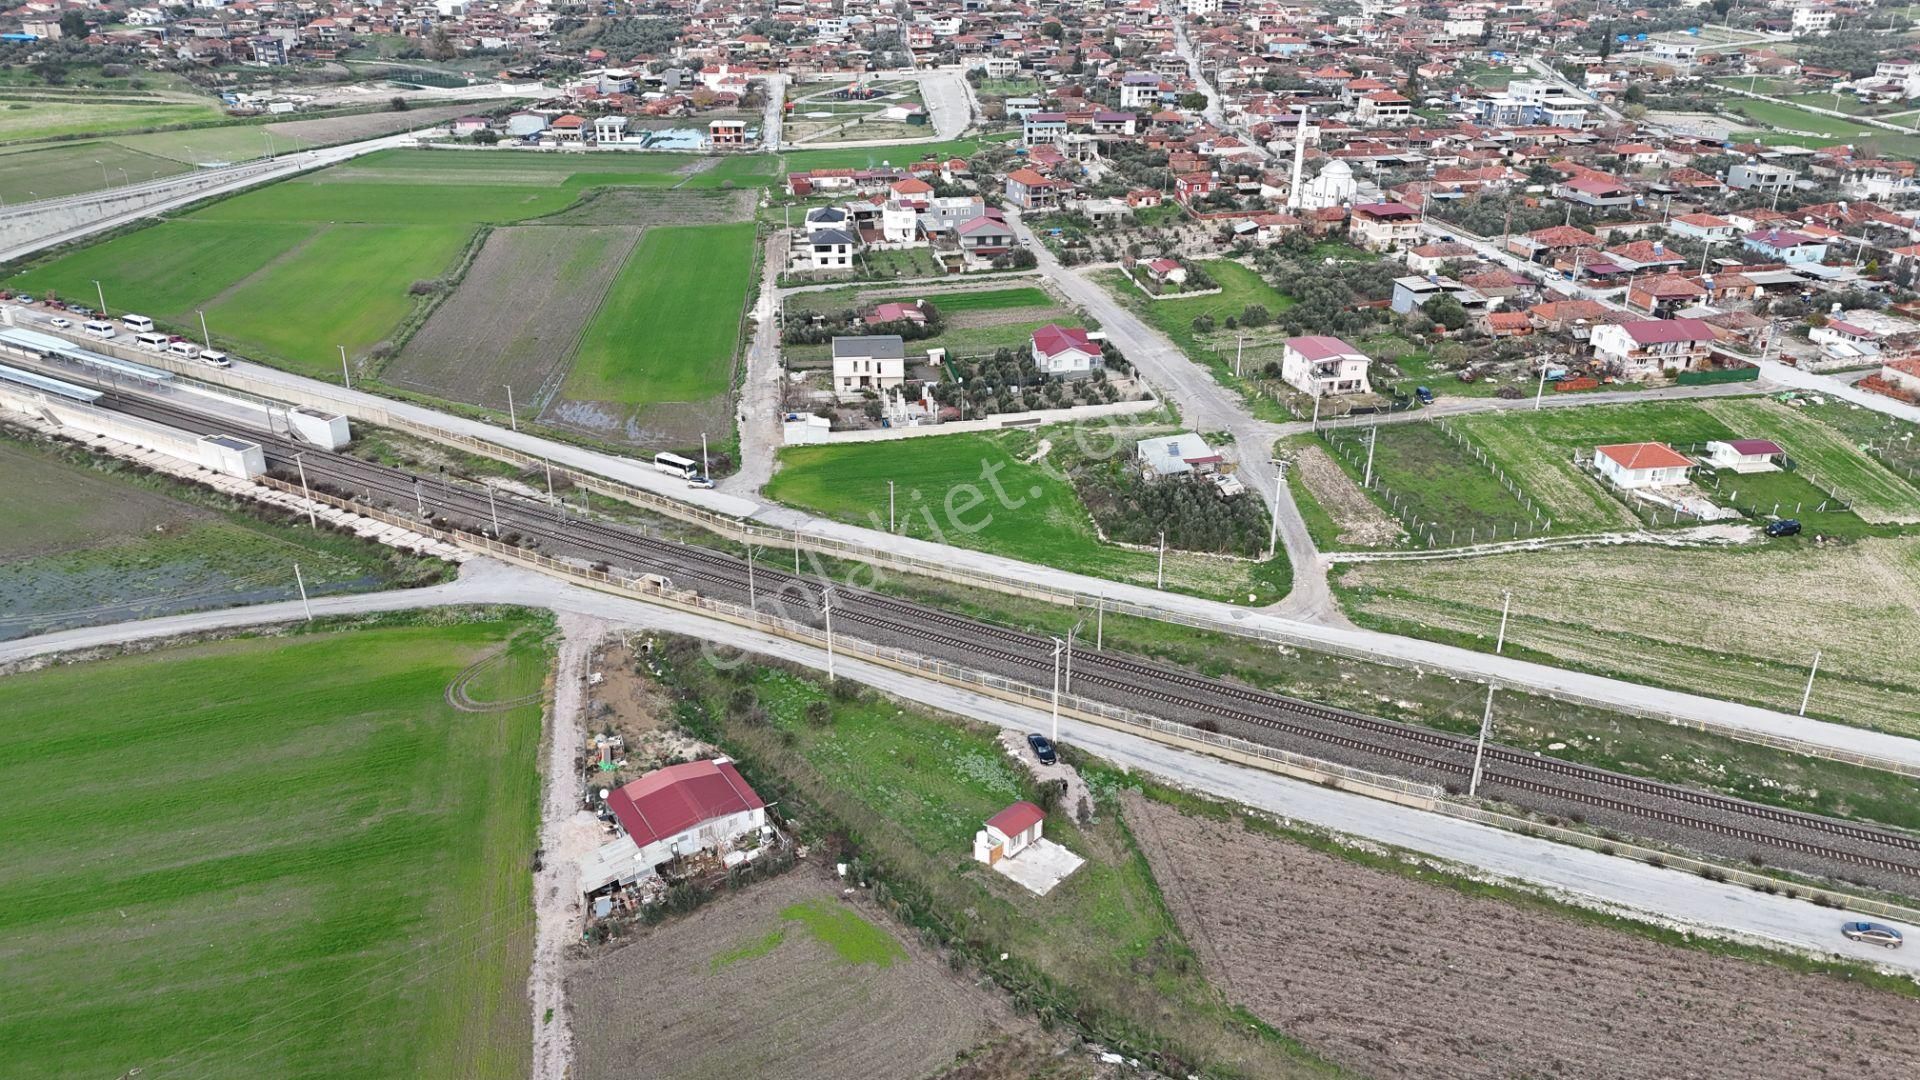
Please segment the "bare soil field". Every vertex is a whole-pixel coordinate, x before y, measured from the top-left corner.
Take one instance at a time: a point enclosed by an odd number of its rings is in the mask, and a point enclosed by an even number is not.
[[[636,226],[714,224],[748,220],[752,215],[756,191],[746,189],[730,191],[715,189],[677,190],[631,186],[616,186],[589,190],[577,203],[554,215],[534,220],[529,224],[545,225]]]
[[[729,1080],[776,1076],[790,1080],[901,1080],[942,1074],[966,1051],[1005,1040],[1041,1042],[1037,1027],[1013,1018],[1000,996],[950,972],[940,959],[903,935],[883,914],[841,901],[836,883],[807,863],[780,877],[759,883],[627,940],[624,946],[581,963],[567,982],[577,1041],[579,1078],[645,1077],[649,1080]],[[868,954],[849,958],[844,942],[831,942],[789,914],[798,905],[857,913],[899,946],[880,963]]]
[[[1343,543],[1364,547],[1385,546],[1393,543],[1403,534],[1401,526],[1365,494],[1344,471],[1340,469],[1319,445],[1304,445],[1293,455],[1298,477],[1340,529],[1338,539]]]
[[[582,330],[601,300],[607,285],[630,254],[641,233],[637,228],[504,227],[494,230],[453,295],[440,305],[382,374],[386,380],[407,389],[495,409],[507,408],[507,385],[512,385],[516,404],[530,412],[546,402],[562,383]]]
[[[287,135],[319,146],[360,140],[427,126],[459,116],[482,111],[494,102],[468,101],[450,105],[412,108],[402,112],[387,111],[292,121],[267,125],[275,136]]]
[[[0,503],[8,512],[0,515],[0,558],[14,560],[91,546],[114,540],[173,530],[193,523],[214,520],[214,514],[148,491],[88,474],[0,442]]]
[[[1668,946],[1625,932],[1369,868],[1225,821],[1194,816],[1130,795],[1125,811],[1177,918],[1213,979],[1231,999],[1343,1066],[1373,1077],[1577,1077],[1587,1080],[1750,1078],[1756,1076],[1911,1077],[1908,1040],[1915,1002],[1891,994],[1701,951]]]
[[[1482,635],[1487,648],[1499,619],[1501,581],[1517,582],[1507,644],[1576,664],[1658,684],[1714,687],[1718,695],[1784,709],[1797,707],[1814,649],[1823,650],[1810,713],[1907,734],[1920,734],[1920,655],[1913,649],[1913,628],[1920,624],[1920,538],[1871,538],[1838,547],[1705,550],[1633,547],[1582,551],[1571,573],[1565,553],[1524,553],[1477,559],[1355,565],[1338,581],[1350,611],[1455,634]],[[1756,617],[1791,608],[1792,634],[1756,632]]]

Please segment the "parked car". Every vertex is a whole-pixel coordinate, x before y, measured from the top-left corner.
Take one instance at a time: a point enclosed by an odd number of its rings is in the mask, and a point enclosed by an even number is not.
[[[62,317],[55,317],[49,320],[51,326],[60,329],[65,329],[70,328],[73,324],[72,320]]]
[[[1893,948],[1901,947],[1904,937],[1898,929],[1882,924],[1862,921],[1843,923],[1842,933],[1850,940]]]
[[[1773,537],[1783,537],[1797,535],[1803,530],[1800,522],[1794,519],[1781,519],[1767,524],[1764,530],[1766,536]]]
[[[1028,743],[1037,758],[1043,765],[1054,765],[1058,760],[1056,748],[1049,738],[1039,733],[1030,733],[1027,738]]]
[[[715,483],[708,477],[704,475],[694,475],[687,478],[686,482],[688,487],[692,488],[711,489],[715,488]]]
[[[1424,405],[1430,405],[1434,403],[1435,396],[1431,389],[1425,386],[1417,386],[1415,390],[1415,394],[1418,400]]]

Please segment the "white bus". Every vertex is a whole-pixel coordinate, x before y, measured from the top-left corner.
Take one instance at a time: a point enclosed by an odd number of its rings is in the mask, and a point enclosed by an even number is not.
[[[129,313],[122,316],[121,322],[129,328],[137,332],[147,332],[154,330],[154,322],[149,318],[141,315]]]
[[[699,475],[700,471],[697,463],[675,454],[662,452],[655,455],[654,464],[658,471],[686,479]]]
[[[179,356],[191,359],[197,358],[201,353],[201,347],[187,340],[176,340],[167,346],[167,351]]]
[[[165,350],[172,339],[170,335],[154,332],[139,333],[134,340],[140,346],[156,352]]]
[[[116,336],[116,328],[112,322],[100,320],[89,320],[83,323],[83,330],[89,336],[99,338],[112,338]]]

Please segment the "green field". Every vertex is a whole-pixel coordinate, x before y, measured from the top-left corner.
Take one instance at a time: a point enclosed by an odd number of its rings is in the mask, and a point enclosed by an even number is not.
[[[190,645],[0,679],[0,914],[0,950],[10,975],[0,987],[0,1035],[13,1076],[525,1077],[532,1040],[525,995],[532,926],[529,860],[536,843],[540,707],[460,714],[445,704],[444,688],[464,668],[503,645],[526,622],[504,619],[443,626],[407,626]],[[502,691],[537,692],[539,665],[533,675]]]
[[[1175,342],[1186,356],[1212,371],[1217,381],[1240,391],[1257,417],[1281,421],[1294,419],[1280,404],[1233,374],[1237,333],[1223,328],[1227,316],[1237,317],[1250,305],[1262,305],[1273,315],[1293,305],[1294,299],[1276,290],[1255,271],[1232,260],[1211,260],[1200,264],[1218,282],[1222,292],[1189,298],[1157,300],[1147,298],[1118,271],[1103,271],[1096,275],[1110,290],[1140,316]],[[1221,328],[1205,335],[1194,330],[1193,321],[1203,315],[1211,316]],[[1249,344],[1249,354],[1261,339],[1257,335]],[[1270,327],[1262,335],[1272,339],[1276,332]]]
[[[0,154],[0,198],[9,204],[81,193],[129,183],[139,183],[187,171],[188,165],[107,142],[77,142],[28,147]]]
[[[172,125],[220,120],[223,114],[217,101],[209,98],[199,102],[159,99],[149,103],[127,104],[116,98],[112,103],[90,100],[83,96],[50,94],[0,103],[0,144],[74,136],[102,136]]]
[[[185,328],[193,321],[193,312],[238,282],[244,282],[315,234],[314,226],[300,223],[228,224],[195,218],[169,221],[95,245],[11,279],[10,287],[40,295],[50,292],[79,301],[95,295],[95,279],[103,284],[110,313],[132,311]]]
[[[349,355],[361,355],[388,335],[416,304],[406,290],[411,281],[437,278],[448,270],[473,234],[466,226],[383,226],[324,227],[301,247],[296,257],[238,285],[207,311],[208,322],[224,337],[249,342],[257,352],[277,358],[283,367],[316,377],[332,378],[340,365],[336,346],[345,345]]]
[[[1830,426],[1797,410],[1768,400],[1743,398],[1705,402],[1703,408],[1740,436],[1774,439],[1796,463],[1799,474],[1831,488],[1848,501],[1855,513],[1868,522],[1920,522],[1920,490],[1860,451],[1852,441]]]
[[[647,230],[586,328],[563,391],[572,400],[647,403],[699,401],[729,392],[739,316],[749,287],[753,261],[755,225],[740,223]]]
[[[883,443],[793,447],[781,451],[779,469],[764,490],[769,498],[844,521],[884,530],[888,525],[888,481],[894,481],[896,518],[900,534],[952,544],[1093,576],[1150,586],[1156,582],[1157,553],[1102,543],[1073,485],[1053,471],[1024,463],[1033,450],[1035,436],[1024,433],[999,435],[975,434],[917,438]],[[1285,593],[1270,582],[1276,567],[1168,550],[1165,581],[1169,589],[1240,603],[1271,604]]]
[[[1534,520],[1530,511],[1485,466],[1437,425],[1426,423],[1392,423],[1370,429],[1367,433],[1343,430],[1329,451],[1357,483],[1365,479],[1369,439],[1374,442],[1372,476],[1402,506],[1402,510],[1420,522],[1433,524],[1435,545],[1485,541],[1491,537],[1528,533]]]
[[[887,164],[902,166],[926,159],[969,158],[978,151],[983,142],[1000,141],[990,137],[979,139],[964,139],[946,142],[815,150],[789,150],[782,153],[783,172],[800,172],[814,169],[871,168]]]
[[[1806,134],[1788,136],[1769,132],[1759,133],[1761,140],[1768,145],[1791,143],[1798,145],[1823,146],[1838,143],[1869,143],[1876,151],[1905,158],[1920,158],[1920,136],[1888,130],[1874,125],[1812,113],[1799,107],[1772,102],[1740,98],[1730,100],[1730,107],[1762,125]],[[1831,108],[1830,95],[1815,95],[1830,98],[1826,103],[1813,102],[1824,108]],[[1737,137],[1753,133],[1737,133]]]
[[[942,295],[929,298],[942,313],[1001,310],[1028,307],[1052,306],[1057,302],[1042,289],[1035,287],[1016,288],[962,292]]]

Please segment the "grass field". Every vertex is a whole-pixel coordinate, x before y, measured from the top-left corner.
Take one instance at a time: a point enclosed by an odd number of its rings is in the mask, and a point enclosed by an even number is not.
[[[1803,412],[1769,400],[1742,398],[1705,402],[1702,407],[1732,430],[1746,437],[1774,439],[1796,463],[1800,474],[1824,484],[1841,494],[1864,521],[1877,522],[1920,522],[1920,490],[1863,453],[1842,433]]]
[[[1032,433],[999,435],[975,434],[909,439],[896,442],[788,448],[780,453],[780,467],[764,491],[770,498],[848,522],[881,529],[888,528],[888,481],[894,482],[898,531],[903,535],[949,543],[1094,576],[1151,586],[1156,582],[1157,552],[1119,547],[1102,541],[1072,485],[1052,471],[1023,462],[1033,449]],[[1272,603],[1284,593],[1269,583],[1272,566],[1168,550],[1165,581],[1169,589],[1236,602]]]
[[[1056,303],[1051,296],[1037,286],[1004,289],[972,291],[948,294],[933,298],[932,302],[944,313],[953,313],[977,311],[993,311],[1016,308],[1050,306]]]
[[[649,404],[702,401],[729,392],[739,316],[748,289],[753,260],[755,228],[751,223],[652,229],[646,232],[587,326],[563,390],[573,400]]]
[[[1273,289],[1257,272],[1231,260],[1213,260],[1201,264],[1220,285],[1221,293],[1182,299],[1155,300],[1147,298],[1118,271],[1103,271],[1095,276],[1135,312],[1174,341],[1189,358],[1212,371],[1216,380],[1240,391],[1257,417],[1284,422],[1294,418],[1277,402],[1233,374],[1234,353],[1238,344],[1237,332],[1220,329],[1205,335],[1193,329],[1193,320],[1205,314],[1223,325],[1228,316],[1238,317],[1248,305],[1261,305],[1274,314],[1294,304],[1294,299]],[[1270,329],[1262,333],[1278,342],[1274,331]],[[1249,345],[1257,345],[1262,339],[1258,337]]]
[[[1808,715],[1915,735],[1920,732],[1920,662],[1906,640],[1920,616],[1920,538],[1870,538],[1828,549],[1795,544],[1715,550],[1676,550],[1644,547],[1505,555],[1489,558],[1354,566],[1338,579],[1349,613],[1365,624],[1490,651],[1499,618],[1503,583],[1513,583],[1513,611],[1505,651],[1554,663],[1790,711],[1797,709],[1814,649],[1823,654]],[[1791,624],[1791,633],[1756,632],[1756,625]]]
[[[71,136],[104,136],[162,126],[219,120],[223,115],[217,101],[207,98],[199,101],[162,99],[138,104],[100,102],[76,95],[49,94],[43,97],[9,101],[0,107],[0,143],[13,143]]]
[[[233,224],[189,218],[169,221],[86,248],[11,278],[10,287],[40,295],[50,292],[79,301],[95,294],[94,280],[102,282],[111,312],[135,311],[184,328],[193,321],[193,312],[238,282],[243,282],[314,235],[314,226],[302,223]]]
[[[385,338],[416,304],[407,291],[410,282],[436,278],[448,271],[473,234],[467,226],[381,226],[324,227],[300,248],[297,256],[239,284],[207,310],[208,321],[224,337],[248,343],[254,352],[275,357],[282,366],[313,377],[333,378],[340,363],[336,345],[345,345],[349,355],[360,355]]]
[[[0,855],[0,946],[10,974],[0,989],[0,1029],[10,1072],[25,1076],[277,1077],[527,1075],[532,1035],[525,1000],[532,922],[528,861],[536,841],[540,707],[479,714],[454,712],[442,698],[447,681],[527,624],[509,619],[442,626],[408,626],[191,645],[0,679]],[[111,783],[92,782],[109,756]],[[537,692],[538,678],[510,689]]]
[[[1393,423],[1370,429],[1372,434],[1342,431],[1334,457],[1357,483],[1365,478],[1369,439],[1374,441],[1372,475],[1418,522],[1435,524],[1435,544],[1448,545],[1513,535],[1517,523],[1521,534],[1527,534],[1533,519],[1531,512],[1484,466],[1437,425],[1426,423]]]
[[[185,164],[106,142],[79,142],[27,147],[0,154],[0,198],[11,204],[75,194],[128,183],[138,183],[187,171]]]
[[[989,733],[872,697],[838,701],[811,678],[746,664],[727,682],[688,650],[690,662],[675,672],[705,703],[712,728],[694,733],[720,739],[758,790],[785,792],[784,809],[839,828],[890,891],[907,900],[918,922],[948,927],[984,959],[1001,985],[1036,991],[1034,998],[1118,1037],[1159,1039],[1194,1068],[1168,1070],[1178,1074],[1231,1061],[1237,1076],[1287,1077],[1325,1074],[1321,1065],[1283,1037],[1239,1020],[1210,985],[1163,904],[1159,886],[1111,802],[1099,806],[1096,820],[1077,825],[1070,807],[1049,816],[1046,835],[1088,861],[1044,898],[1032,895],[967,860],[973,832],[980,822],[1017,798],[1031,797],[1030,784]],[[752,725],[726,704],[735,687],[749,688],[768,721]],[[831,719],[823,725],[805,719],[810,703],[827,701]]]
[[[870,168],[885,164],[900,166],[927,159],[966,158],[976,153],[983,142],[996,141],[992,139],[963,139],[948,142],[905,144],[886,146],[814,150],[792,150],[782,153],[784,172],[797,172],[815,169]]]
[[[1811,138],[1796,138],[1769,134],[1762,137],[1767,144],[1779,144],[1790,141],[1803,145],[1822,146],[1837,143],[1870,143],[1879,152],[1906,158],[1920,157],[1920,136],[1892,131],[1873,125],[1813,113],[1799,107],[1772,102],[1739,98],[1730,100],[1730,107],[1764,126],[1805,134]],[[1828,98],[1826,102],[1813,102],[1824,108],[1831,108],[1830,95],[1816,95]]]
[[[949,358],[987,357],[1004,347],[1023,353],[1029,349],[1032,333],[1049,322],[1080,329],[1088,324],[1064,304],[1038,287],[944,293],[917,292],[901,294],[871,284],[811,293],[798,293],[788,298],[788,312],[832,311],[890,301],[910,303],[923,298],[935,305],[944,320],[941,333],[909,342],[908,354],[919,359],[932,349],[945,349]],[[831,358],[831,342],[783,346],[783,354],[789,363],[824,365]]]

